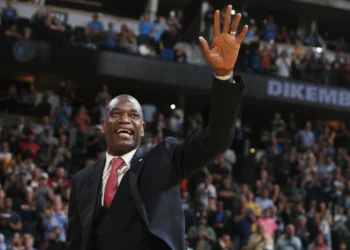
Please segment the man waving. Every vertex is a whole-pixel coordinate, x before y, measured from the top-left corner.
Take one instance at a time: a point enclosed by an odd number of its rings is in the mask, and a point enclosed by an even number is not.
[[[179,185],[182,180],[212,161],[229,147],[233,139],[235,127],[234,123],[237,109],[244,84],[242,78],[232,75],[241,44],[248,29],[246,25],[239,35],[237,29],[242,15],[238,13],[232,25],[230,23],[232,6],[228,6],[222,34],[220,30],[219,11],[215,11],[214,26],[214,40],[210,48],[204,38],[200,37],[204,57],[214,70],[212,93],[212,106],[209,124],[205,129],[186,141],[180,143],[175,138],[167,138],[147,153],[139,147],[141,138],[144,134],[145,126],[141,107],[136,99],[128,95],[121,95],[116,97],[107,105],[104,118],[101,122],[107,143],[106,157],[77,173],[72,180],[71,193],[69,207],[69,218],[67,238],[67,250],[186,250],[185,241],[184,216],[180,198]]]

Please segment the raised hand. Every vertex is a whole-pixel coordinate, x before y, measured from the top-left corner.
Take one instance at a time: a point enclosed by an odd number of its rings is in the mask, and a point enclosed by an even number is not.
[[[237,28],[239,24],[241,18],[241,14],[237,14],[234,21],[232,25],[230,24],[232,7],[230,4],[227,8],[226,13],[225,21],[222,35],[220,32],[220,11],[216,10],[214,18],[214,35],[213,42],[210,48],[207,42],[203,37],[199,37],[202,46],[202,50],[203,56],[206,60],[214,69],[215,74],[219,76],[225,76],[231,74],[237,59],[240,47],[241,44],[248,30],[248,26],[246,24],[243,29],[239,35],[237,35]]]

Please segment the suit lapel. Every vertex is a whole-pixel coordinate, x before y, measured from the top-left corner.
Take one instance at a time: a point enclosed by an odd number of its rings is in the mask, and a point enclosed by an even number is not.
[[[145,152],[142,148],[138,148],[131,162],[130,169],[130,175],[129,173],[130,183],[131,193],[136,206],[139,213],[142,219],[147,226],[148,228],[149,224],[149,223],[145,207],[143,202],[141,199],[139,191],[138,181],[138,177],[143,165],[144,161]]]
[[[92,174],[91,172],[88,176],[87,197],[91,198],[91,203],[89,210],[89,214],[90,216],[88,217],[89,221],[88,223],[92,226],[94,215],[95,217],[95,212],[98,205],[101,204],[101,200],[97,199],[100,197],[99,194],[100,187],[102,180],[102,176],[105,164],[106,159],[104,158],[95,163],[95,165],[92,169]]]

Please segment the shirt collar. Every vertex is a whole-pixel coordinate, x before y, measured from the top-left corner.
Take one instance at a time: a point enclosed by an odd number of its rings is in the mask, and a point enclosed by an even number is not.
[[[133,157],[137,149],[137,148],[129,152],[128,153],[121,156],[113,156],[107,153],[109,152],[106,152],[106,163],[107,169],[110,164],[111,160],[115,158],[119,158],[119,157],[123,159],[125,163],[126,166],[130,167],[130,164]]]

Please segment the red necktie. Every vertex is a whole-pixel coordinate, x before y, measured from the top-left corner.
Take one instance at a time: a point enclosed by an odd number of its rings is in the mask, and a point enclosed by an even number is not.
[[[124,160],[121,158],[116,158],[112,160],[112,168],[109,175],[108,179],[106,183],[104,197],[104,206],[105,208],[109,208],[112,202],[118,188],[118,171],[124,164]]]

